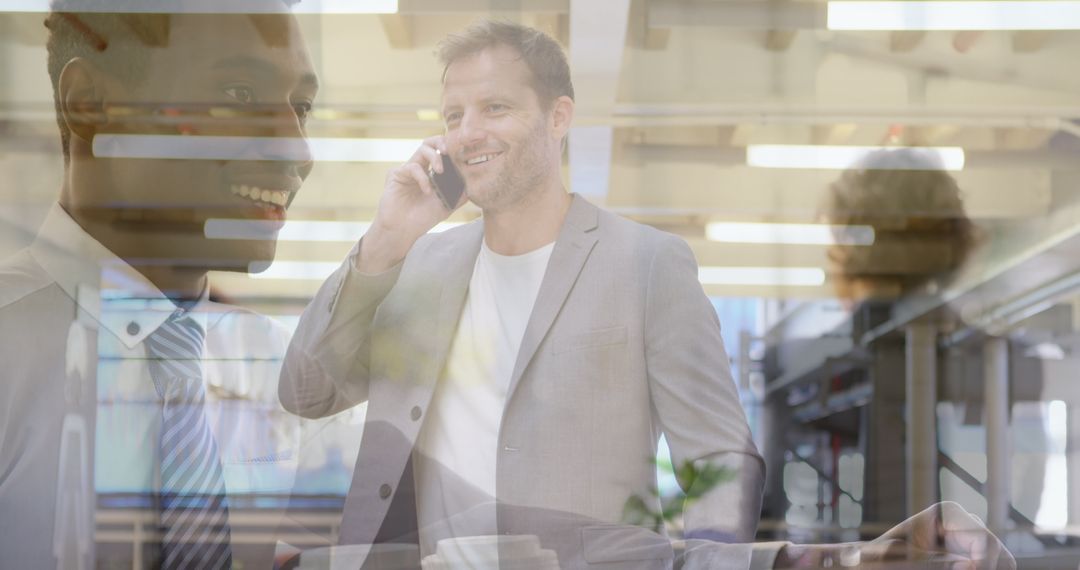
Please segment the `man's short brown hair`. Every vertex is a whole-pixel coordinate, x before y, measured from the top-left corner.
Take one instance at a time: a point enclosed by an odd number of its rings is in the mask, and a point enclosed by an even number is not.
[[[517,51],[532,73],[532,86],[544,108],[549,108],[552,102],[560,96],[566,96],[574,100],[574,91],[565,54],[557,42],[545,33],[530,27],[506,21],[482,20],[472,25],[459,34],[450,35],[438,45],[438,60],[444,65],[443,82],[449,67],[454,62],[493,47],[506,46]]]

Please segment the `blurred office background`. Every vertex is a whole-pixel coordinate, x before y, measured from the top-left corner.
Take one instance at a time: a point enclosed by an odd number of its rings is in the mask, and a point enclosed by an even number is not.
[[[299,11],[321,84],[308,135],[331,141],[290,209],[273,266],[259,275],[213,274],[215,296],[275,317],[291,328],[322,280],[343,258],[372,220],[387,170],[410,155],[421,138],[441,133],[439,68],[432,54],[437,41],[480,17],[504,18],[542,28],[567,47],[578,96],[578,113],[565,158],[568,189],[628,217],[680,235],[689,242],[701,267],[701,280],[721,319],[741,396],[770,472],[759,535],[801,541],[841,541],[873,536],[937,499],[958,501],[1002,536],[1024,567],[1076,567],[1080,554],[1080,187],[1080,75],[1074,72],[1080,44],[1080,10],[1074,2],[1030,2],[1022,15],[1001,13],[1004,2],[964,2],[966,13],[949,14],[946,2],[881,4],[859,12],[853,2],[708,0],[355,0],[347,10],[304,0]],[[956,279],[934,290],[872,306],[838,299],[836,271],[826,256],[838,233],[823,224],[822,207],[831,184],[870,148],[930,147],[961,188],[967,213],[980,231],[979,245]],[[26,247],[57,194],[63,168],[46,65],[42,2],[0,2],[0,256]],[[334,518],[318,519],[347,489],[365,411],[360,408],[321,428],[300,467],[313,519],[333,528]],[[885,259],[888,274],[923,271],[921,265]],[[939,250],[932,243],[914,257],[934,267]],[[450,222],[473,220],[480,212],[467,205]],[[946,332],[934,325],[944,313],[958,317]],[[856,231],[859,248],[873,243],[874,235]],[[117,537],[126,533],[122,517],[110,520]],[[677,493],[673,478],[666,477],[660,492]]]

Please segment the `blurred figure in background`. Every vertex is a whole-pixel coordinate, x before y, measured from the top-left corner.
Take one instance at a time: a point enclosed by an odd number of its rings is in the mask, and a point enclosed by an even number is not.
[[[929,151],[917,149],[899,149],[874,152],[830,185],[824,208],[825,222],[834,226],[835,242],[827,252],[837,296],[851,314],[851,336],[857,345],[863,342],[864,334],[895,317],[894,310],[900,300],[935,305],[979,244],[980,233],[965,211],[962,193],[956,181]],[[906,558],[912,546],[932,553],[951,541],[946,537],[903,545],[890,541],[900,537],[939,527],[948,528],[948,524],[924,525],[926,513],[935,513],[942,521],[952,517],[957,532],[953,544],[1001,544],[965,508],[975,510],[978,505],[949,503],[936,505],[869,544],[870,558]],[[981,368],[959,377],[944,363],[940,367],[938,401],[952,397],[973,406],[981,404]],[[946,306],[919,319],[920,323],[932,323],[941,334],[948,334],[966,326],[955,312]],[[1000,557],[990,554],[977,567],[1004,568],[1014,565],[1011,555],[1002,548]],[[896,482],[897,496],[902,500],[903,480],[900,473],[877,472],[875,476]],[[1021,379],[1028,389],[1038,391],[1038,375],[1027,374]],[[1033,466],[1029,486],[1041,489],[1041,469]],[[855,232],[873,231],[872,243],[856,239]],[[800,555],[808,560],[814,557],[812,546]],[[902,435],[905,421],[892,428]],[[902,400],[893,412],[903,415]],[[983,546],[972,550],[978,560]],[[973,360],[981,362],[981,355],[973,354]],[[799,554],[799,546],[787,550]]]
[[[852,306],[865,302],[893,302],[902,296],[919,295],[936,295],[968,258],[977,243],[977,230],[965,213],[961,192],[955,180],[927,154],[916,150],[901,149],[877,152],[869,156],[857,167],[847,171],[829,187],[825,208],[826,222],[836,226],[862,226],[872,228],[874,235],[873,244],[853,245],[850,238],[840,230],[828,253],[838,297]]]
[[[847,171],[831,185],[825,210],[828,223],[838,226],[865,226],[873,229],[875,239],[871,245],[850,245],[845,235],[837,235],[837,244],[830,248],[829,255],[838,295],[854,313],[855,339],[890,316],[892,308],[900,299],[930,301],[940,298],[980,244],[981,232],[968,217],[963,202],[963,194],[955,179],[927,152],[914,148],[873,153],[857,168]],[[984,331],[975,331],[963,343],[945,346],[940,352],[938,401],[954,404],[961,425],[984,432]],[[1046,472],[1047,434],[1039,420],[1016,425],[1013,451],[1029,450],[1026,460],[1013,465],[1011,501],[1029,528],[1039,510]],[[1040,402],[1043,394],[1042,363],[1024,344],[1010,340],[1008,357],[1010,381],[1009,405],[1010,415],[1014,402]],[[932,316],[933,323],[943,335],[970,327],[953,307],[947,305]],[[981,455],[984,461],[986,450],[963,450]],[[941,497],[951,496],[943,487]]]

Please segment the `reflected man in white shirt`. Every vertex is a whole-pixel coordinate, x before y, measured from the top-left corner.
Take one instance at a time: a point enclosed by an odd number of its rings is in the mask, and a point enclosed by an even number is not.
[[[255,271],[270,264],[286,210],[312,167],[304,126],[319,85],[296,21],[280,1],[267,0],[268,15],[227,14],[228,2],[180,2],[156,9],[174,13],[107,14],[108,1],[60,0],[47,17],[49,66],[64,154],[64,175],[59,197],[31,246],[0,266],[0,360],[5,368],[0,392],[0,565],[31,568],[149,567],[188,568],[266,567],[271,563],[270,516],[292,488],[300,425],[276,403],[276,379],[287,336],[280,326],[254,313],[208,301],[208,270]],[[236,140],[235,148],[218,146],[206,152],[208,140]],[[213,220],[233,220],[218,224],[227,239],[213,239]]]

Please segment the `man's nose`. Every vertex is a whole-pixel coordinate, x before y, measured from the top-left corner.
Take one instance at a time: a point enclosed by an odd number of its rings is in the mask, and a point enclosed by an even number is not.
[[[467,147],[475,145],[483,141],[486,137],[486,128],[482,118],[475,114],[467,113],[462,116],[458,129],[458,134],[461,144]]]
[[[311,164],[314,160],[313,152],[302,123],[291,107],[286,110],[282,110],[274,113],[272,121],[264,135],[260,150],[264,160],[284,161],[293,163],[300,167]]]

